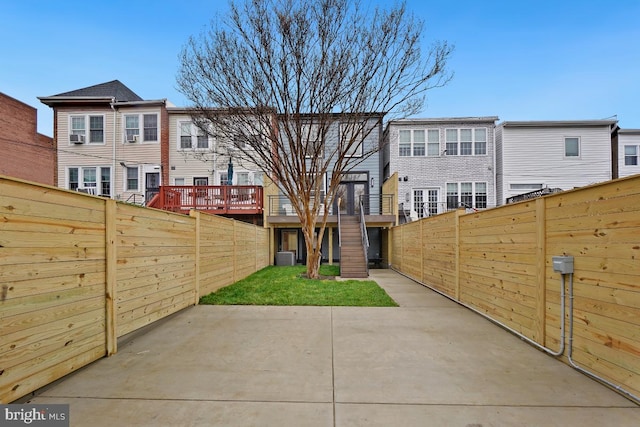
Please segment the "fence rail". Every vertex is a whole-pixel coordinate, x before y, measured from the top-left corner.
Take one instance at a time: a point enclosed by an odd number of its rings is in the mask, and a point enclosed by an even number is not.
[[[640,309],[640,175],[585,188],[546,196],[480,212],[466,214],[460,210],[424,219],[393,228],[391,232],[391,263],[394,268],[414,279],[487,316],[540,345],[554,350],[560,348],[562,331],[573,332],[573,336],[565,336],[566,348],[561,358],[566,363],[579,365],[595,377],[636,401],[640,393]],[[560,284],[563,277],[553,269],[552,256],[565,255],[574,257],[573,294],[567,296],[565,320],[562,316]],[[575,326],[568,328],[571,319]]]
[[[99,358],[117,352],[117,338],[196,303],[200,296],[232,283],[269,264],[268,231],[263,228],[225,218],[192,211],[190,216],[141,207],[66,190],[36,185],[0,176],[0,285],[0,403],[11,402]]]

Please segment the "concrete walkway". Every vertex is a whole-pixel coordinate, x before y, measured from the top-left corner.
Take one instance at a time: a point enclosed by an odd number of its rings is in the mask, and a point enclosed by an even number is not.
[[[402,306],[398,308],[213,306],[199,306],[185,310],[121,345],[116,356],[101,360],[60,381],[29,401],[33,403],[70,403],[71,426],[460,426],[464,427],[513,426],[640,426],[640,407],[461,306],[389,270],[372,270],[370,275]]]

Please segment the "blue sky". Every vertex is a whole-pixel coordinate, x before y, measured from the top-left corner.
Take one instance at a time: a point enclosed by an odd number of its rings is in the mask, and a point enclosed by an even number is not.
[[[551,120],[604,119],[616,115],[622,128],[640,128],[640,0],[533,1],[525,0],[498,1],[408,0],[408,8],[425,21],[425,43],[435,39],[446,40],[457,46],[449,63],[455,76],[448,86],[431,91],[421,117],[498,116],[501,120]],[[212,19],[226,11],[226,1],[216,0],[151,1],[147,0],[111,0],[106,2],[27,0],[0,0],[0,91],[38,109],[38,131],[47,135],[53,134],[52,110],[38,101],[37,96],[47,96],[117,79],[145,99],[167,99],[179,106],[187,106],[186,100],[174,87],[179,53],[189,36],[199,34]]]

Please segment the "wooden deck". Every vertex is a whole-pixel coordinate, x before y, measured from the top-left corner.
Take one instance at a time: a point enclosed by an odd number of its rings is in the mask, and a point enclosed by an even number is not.
[[[259,186],[162,186],[157,197],[149,203],[149,207],[176,212],[187,212],[192,209],[217,214],[250,215],[261,214],[263,210],[263,188]]]

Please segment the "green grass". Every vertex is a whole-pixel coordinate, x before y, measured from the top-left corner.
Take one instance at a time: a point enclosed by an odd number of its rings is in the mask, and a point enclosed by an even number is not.
[[[292,306],[356,306],[379,307],[397,307],[397,305],[375,281],[351,280],[340,281],[331,279],[319,280],[311,280],[299,276],[307,271],[304,266],[285,267],[281,266],[269,266],[255,273],[242,280],[200,298],[200,304],[223,305],[269,305]],[[339,267],[335,266],[323,265],[320,269],[320,276],[334,276],[339,275]]]

